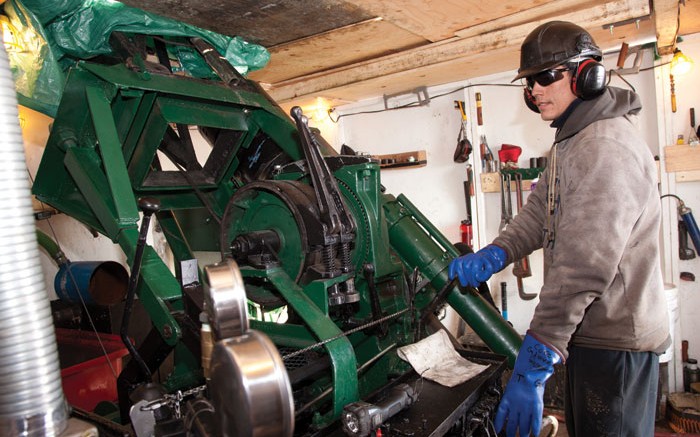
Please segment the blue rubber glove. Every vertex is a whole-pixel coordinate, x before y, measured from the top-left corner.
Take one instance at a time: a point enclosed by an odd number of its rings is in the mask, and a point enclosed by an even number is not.
[[[560,361],[560,357],[557,353],[528,334],[525,338],[518,354],[510,380],[496,412],[494,424],[496,431],[500,432],[507,418],[506,433],[508,437],[515,437],[519,428],[519,436],[539,435],[540,431],[543,412],[543,398],[545,383],[554,371],[553,365]]]
[[[500,271],[504,268],[507,257],[505,250],[492,244],[487,246],[475,253],[472,253],[453,259],[449,266],[449,278],[454,279],[457,275],[462,286],[478,287],[479,284],[489,279],[495,273]]]

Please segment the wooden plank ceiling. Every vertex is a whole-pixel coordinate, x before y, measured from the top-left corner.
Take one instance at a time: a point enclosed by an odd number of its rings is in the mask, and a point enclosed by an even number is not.
[[[269,64],[261,70],[250,73],[249,77],[260,82],[273,98],[285,106],[305,103],[322,96],[334,105],[389,94],[406,92],[422,86],[433,86],[518,68],[520,43],[536,25],[554,19],[573,21],[589,30],[604,51],[619,49],[623,41],[632,46],[657,40],[660,54],[671,54],[675,46],[676,36],[700,32],[700,0],[519,0],[503,0],[496,2],[480,0],[213,0],[206,2],[198,0],[122,0],[124,3],[227,35],[238,35],[249,41],[265,46],[272,55]]]

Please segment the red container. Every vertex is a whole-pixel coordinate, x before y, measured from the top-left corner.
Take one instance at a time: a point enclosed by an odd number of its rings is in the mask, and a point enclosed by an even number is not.
[[[122,358],[129,353],[118,335],[99,333],[99,341],[94,332],[57,328],[56,332],[64,393],[69,403],[77,407],[91,412],[100,401],[118,401],[116,376],[120,374],[123,365]],[[104,350],[100,345],[100,339]]]

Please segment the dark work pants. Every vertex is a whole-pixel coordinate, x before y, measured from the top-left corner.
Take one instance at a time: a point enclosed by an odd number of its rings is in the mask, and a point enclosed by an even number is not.
[[[570,437],[652,437],[654,433],[659,366],[658,355],[651,352],[629,352],[588,348],[571,346],[566,364],[567,372],[567,386],[565,404],[566,426]]]

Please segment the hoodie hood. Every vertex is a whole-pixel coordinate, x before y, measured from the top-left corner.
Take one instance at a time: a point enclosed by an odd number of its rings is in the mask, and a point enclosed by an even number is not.
[[[560,142],[574,135],[595,121],[629,115],[635,115],[639,113],[642,107],[640,97],[632,91],[615,87],[607,87],[605,91],[599,96],[594,99],[582,101],[572,112],[562,127],[557,132],[555,138],[555,142]]]

